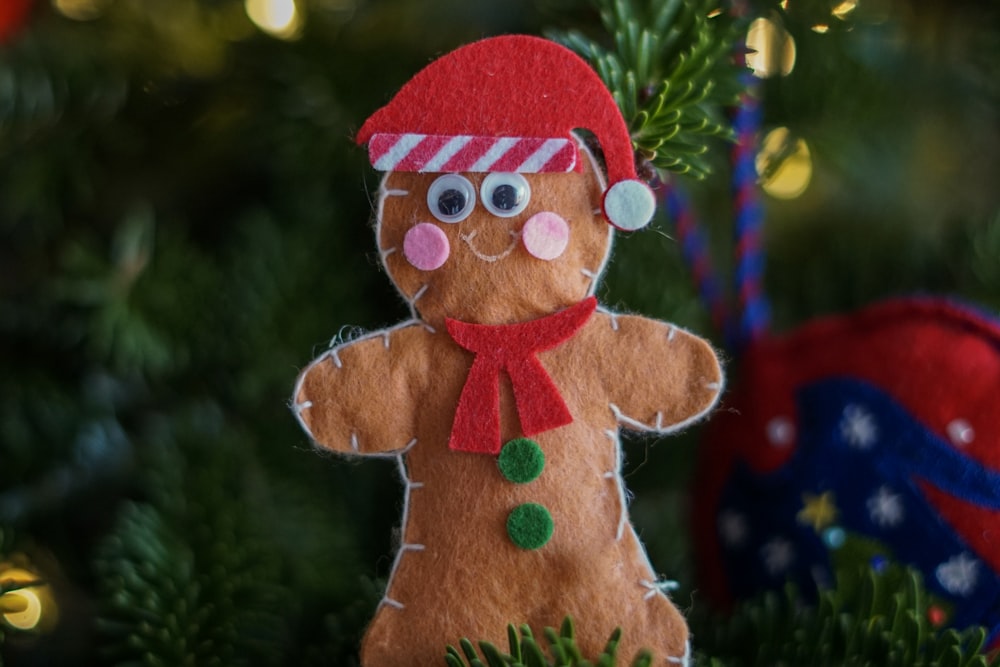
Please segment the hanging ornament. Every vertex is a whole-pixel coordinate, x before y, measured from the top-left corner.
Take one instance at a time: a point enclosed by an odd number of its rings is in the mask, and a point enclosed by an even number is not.
[[[795,581],[803,591],[831,583],[836,540],[830,541],[829,527],[865,540],[877,555],[921,570],[928,590],[954,608],[947,624],[957,627],[986,625],[995,643],[1000,632],[1000,416],[1000,322],[970,308],[942,299],[914,298],[877,303],[852,314],[813,321],[782,337],[764,337],[748,344],[740,360],[740,380],[708,429],[700,471],[696,525],[705,585],[717,599],[743,598]]]
[[[736,116],[737,142],[733,154],[736,241],[735,309],[712,269],[706,243],[681,192],[668,191],[668,205],[701,295],[734,352],[737,380],[708,426],[695,487],[694,522],[702,589],[723,603],[795,582],[804,593],[834,584],[833,569],[848,562],[883,571],[891,561],[919,569],[936,604],[931,621],[958,628],[985,625],[994,646],[1000,645],[1000,384],[1000,321],[977,309],[940,298],[904,298],[874,304],[851,314],[815,320],[781,337],[770,334],[767,297],[763,290],[763,218],[753,160],[761,113],[750,81]]]
[[[575,639],[582,652],[596,654],[605,646],[607,627],[629,628],[616,649],[626,657],[648,649],[660,663],[689,661],[687,626],[652,567],[630,523],[621,469],[620,430],[671,433],[707,413],[722,388],[721,368],[706,342],[670,324],[600,308],[594,294],[609,253],[613,227],[632,231],[647,225],[654,213],[655,195],[637,175],[630,133],[611,93],[587,62],[557,43],[529,36],[499,36],[464,46],[429,64],[363,124],[356,140],[367,147],[373,167],[386,173],[379,191],[377,232],[381,258],[397,289],[411,305],[412,320],[327,350],[300,374],[292,402],[297,419],[318,446],[345,454],[396,458],[405,490],[401,543],[384,597],[362,642],[361,663],[379,667],[440,664],[442,647],[466,633],[496,644],[505,639],[510,618],[539,634],[568,615],[581,620]],[[602,148],[608,178],[603,176],[573,128],[588,128]]]
[[[32,4],[32,0],[3,0],[0,3],[0,44],[6,43],[15,35],[19,32],[26,23],[29,15]]]

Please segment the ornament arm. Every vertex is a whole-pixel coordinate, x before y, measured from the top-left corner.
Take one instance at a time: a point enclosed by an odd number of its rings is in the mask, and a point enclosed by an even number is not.
[[[411,339],[431,335],[420,321],[410,321],[396,327],[374,332],[352,341],[331,348],[308,365],[298,376],[291,401],[291,408],[300,425],[318,447],[350,455],[393,455],[413,445],[418,404],[414,399],[422,391],[421,360],[427,347]]]
[[[618,424],[628,430],[652,432],[663,434],[680,430],[704,417],[716,403],[721,393],[724,381],[719,360],[711,346],[704,340],[674,325],[643,317],[602,312],[600,326],[606,327],[607,350],[611,353],[604,355],[606,367],[602,370],[609,399],[609,408]]]

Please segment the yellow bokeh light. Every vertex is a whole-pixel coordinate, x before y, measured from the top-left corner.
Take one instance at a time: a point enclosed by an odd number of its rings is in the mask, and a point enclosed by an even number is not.
[[[24,608],[19,611],[14,611],[3,614],[4,621],[14,628],[22,630],[31,630],[37,627],[42,617],[42,604],[36,592],[30,587],[9,592],[5,596],[14,598],[13,602]]]
[[[251,21],[264,31],[282,39],[293,39],[299,36],[302,26],[302,17],[294,0],[245,0],[245,10]]]
[[[754,75],[760,78],[788,75],[794,68],[796,57],[796,48],[794,39],[779,23],[769,18],[761,17],[752,22],[747,34],[746,43],[749,52],[746,57],[747,66],[753,70]]]
[[[788,128],[780,127],[768,133],[763,140],[755,162],[756,169],[762,189],[769,195],[781,199],[792,199],[801,195],[807,188],[811,180],[813,168],[810,149],[804,139],[793,137]]]
[[[820,24],[813,25],[811,29],[815,32],[821,34],[826,34],[830,29],[829,25],[820,23]]]
[[[27,610],[28,603],[23,596],[15,594],[17,592],[11,592],[0,596],[0,615],[21,612]]]
[[[53,628],[58,618],[58,610],[49,584],[39,581],[39,575],[21,567],[15,567],[8,563],[0,564],[0,585],[10,589],[12,584],[25,586],[10,590],[1,597],[0,620],[10,628],[25,631],[35,630],[43,632]]]
[[[841,20],[846,20],[847,16],[856,9],[858,2],[857,0],[844,0],[832,9],[832,15]]]
[[[106,8],[109,0],[52,0],[52,3],[56,10],[68,18],[80,21],[84,21],[93,20],[99,18]]]

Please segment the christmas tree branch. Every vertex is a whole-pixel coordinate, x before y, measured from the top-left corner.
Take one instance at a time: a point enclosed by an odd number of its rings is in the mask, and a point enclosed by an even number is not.
[[[801,592],[791,585],[783,593],[771,592],[743,604],[729,617],[717,617],[694,611],[691,618],[698,650],[693,663],[698,667],[769,667],[775,665],[826,665],[830,667],[874,664],[880,667],[1000,667],[1000,655],[986,653],[986,629],[977,626],[963,631],[936,627],[933,618],[937,602],[925,590],[920,572],[897,565],[880,565],[876,567],[844,568],[839,571],[835,586],[820,592],[816,602],[804,603]],[[622,629],[614,630],[602,654],[591,660],[582,656],[576,644],[572,619],[567,616],[558,633],[552,628],[545,628],[548,656],[527,626],[508,626],[509,654],[504,654],[493,644],[481,641],[476,646],[468,639],[460,639],[459,648],[447,646],[447,667],[613,667],[618,664],[616,652]],[[652,665],[652,656],[643,652],[630,664],[634,667]]]
[[[608,48],[576,31],[549,34],[551,38],[561,42],[589,61],[611,91],[629,126],[634,146],[641,164],[657,169],[702,178],[710,172],[710,166],[704,156],[713,138],[732,139],[733,133],[721,109],[736,102],[739,87],[737,81],[739,71],[731,56],[739,30],[737,22],[719,9],[715,0],[652,0],[641,4],[628,0],[599,0],[603,26],[613,39],[613,48]]]
[[[613,667],[618,664],[616,655],[621,633],[620,627],[613,631],[601,655],[592,661],[584,658],[576,643],[573,622],[571,616],[566,616],[558,632],[549,626],[543,630],[551,658],[547,657],[539,642],[535,638],[529,626],[522,624],[518,630],[512,625],[508,625],[509,654],[504,654],[490,642],[480,641],[478,645],[484,661],[470,640],[463,637],[460,641],[461,652],[453,646],[448,645],[445,659],[449,667]],[[649,651],[641,651],[633,661],[630,667],[650,667],[653,659]]]
[[[932,619],[937,603],[927,594],[919,571],[899,566],[878,564],[874,567],[844,568],[838,571],[836,585],[821,592],[813,604],[803,604],[801,592],[790,586],[782,593],[770,592],[755,600],[742,604],[731,617],[721,618],[693,615],[692,623],[701,653],[695,663],[703,667],[714,666],[741,667],[777,665],[878,665],[882,667],[998,667],[1000,656],[985,654],[986,630],[978,626],[961,631],[936,627]]]

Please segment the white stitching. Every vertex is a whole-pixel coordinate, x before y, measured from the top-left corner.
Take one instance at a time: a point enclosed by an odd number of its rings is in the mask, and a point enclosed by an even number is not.
[[[589,281],[587,291],[588,296],[594,294],[600,275],[600,271],[603,267],[603,263],[596,272],[582,267],[579,272]]]
[[[460,239],[466,244],[471,251],[478,259],[491,263],[496,262],[505,258],[515,249],[520,233],[515,230],[509,230],[509,235],[513,238],[507,248],[500,253],[495,255],[489,255],[478,250],[473,242],[479,230],[473,230],[468,233],[459,235]]]
[[[429,283],[424,283],[413,295],[412,297],[407,297],[400,289],[400,292],[406,299],[413,319],[417,319],[416,302],[418,300],[424,295],[429,288]]]
[[[360,327],[348,325],[343,325],[330,340],[328,344],[328,349],[334,349],[361,338],[365,336],[364,330]]]
[[[393,332],[415,325],[422,326],[432,334],[437,332],[424,321],[414,318],[400,323],[387,329],[371,332],[332,348],[326,351],[315,359],[299,374],[294,387],[289,405],[300,427],[314,443],[318,444],[312,431],[306,423],[303,417],[303,413],[306,408],[313,406],[311,402],[297,402],[298,398],[301,394],[306,378],[316,365],[323,363],[327,363],[327,359],[331,360],[336,368],[342,368],[343,364],[339,356],[339,351],[347,347],[378,336],[383,336],[386,342]],[[395,453],[380,454],[372,452],[369,456],[391,456]]]
[[[685,651],[684,655],[679,657],[669,656],[666,658],[669,663],[680,665],[683,667],[690,667],[691,663],[692,649],[690,640],[687,640],[685,647]]]
[[[655,428],[625,415],[617,405],[613,403],[608,403],[609,407],[612,411],[616,420],[618,422],[631,427],[636,430],[643,431],[653,431]]]
[[[657,593],[666,594],[679,588],[679,583],[673,580],[658,579],[656,580],[641,580],[639,584],[650,590],[642,596],[644,600],[648,600],[655,596]]]
[[[387,328],[366,333],[329,350],[327,354],[336,358],[335,362],[340,369],[339,351],[350,345],[353,345],[373,338],[390,336],[397,331],[413,326],[423,326],[426,328],[427,324],[418,318],[414,317]]]
[[[403,533],[401,537],[401,545],[396,554],[387,582],[387,591],[391,590],[393,578],[401,562],[404,553],[411,551],[421,551],[425,550],[425,545],[406,542],[405,534],[408,524],[410,501],[410,492],[414,489],[422,488],[425,483],[412,481],[409,477],[404,457],[417,443],[417,438],[412,438],[405,447],[394,455],[397,462],[397,468],[404,485],[404,498],[401,522],[401,529]],[[382,601],[399,609],[403,609],[405,605],[385,595]]]
[[[311,430],[306,423],[302,414],[305,408],[307,402],[311,408],[312,401],[305,401],[300,404],[296,403],[293,412],[297,422],[310,439],[315,442],[315,439]],[[305,378],[312,366],[316,361],[301,372],[296,380],[292,395],[292,401],[296,401],[301,393]],[[321,361],[326,355],[322,355],[317,361]],[[299,408],[300,405],[304,407]]]
[[[626,415],[613,403],[608,404],[618,422],[639,431],[648,432],[654,431],[660,434],[677,433],[700,420],[713,409],[725,385],[723,376],[719,382],[706,383],[707,387],[716,392],[715,400],[707,404],[703,410],[692,415],[686,419],[679,421],[663,428],[659,419],[656,426],[651,426],[638,421]]]
[[[429,283],[424,283],[414,294],[409,300],[411,305],[421,298],[429,288]]]
[[[606,429],[605,433],[611,440],[615,450],[615,470],[604,472],[603,477],[614,481],[616,485],[616,489],[618,493],[620,505],[620,511],[615,540],[620,541],[624,534],[624,530],[628,520],[626,491],[620,475],[623,459],[623,452],[617,430]]]
[[[380,183],[379,190],[379,198],[377,203],[374,230],[377,244],[381,244],[381,231],[385,200],[391,196],[405,196],[410,194],[409,191],[397,189],[389,189],[386,184],[394,172],[389,171],[385,173]],[[418,290],[418,295],[410,299],[403,291],[400,285],[394,278],[390,270],[388,276],[389,280],[397,290],[407,301],[409,307],[412,320],[419,320],[414,303],[422,292]]]
[[[607,223],[607,248],[599,266],[594,270],[590,285],[587,292],[588,297],[595,293],[600,277],[609,263],[615,238],[614,227]],[[588,159],[592,170],[596,177],[602,193],[607,189],[606,180],[603,173],[603,169],[599,167],[593,154],[579,136],[573,135],[580,149],[580,153]],[[592,211],[592,215],[603,215],[603,210],[599,206]]]

